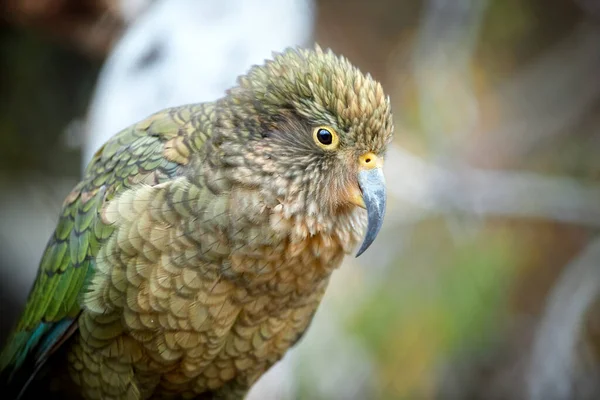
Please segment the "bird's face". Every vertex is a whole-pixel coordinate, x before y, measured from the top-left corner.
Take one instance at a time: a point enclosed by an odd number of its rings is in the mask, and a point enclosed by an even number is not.
[[[383,222],[386,200],[386,187],[382,170],[385,148],[391,138],[393,129],[389,101],[384,95],[381,86],[370,77],[366,77],[346,60],[317,49],[316,51],[300,50],[288,50],[263,66],[255,67],[245,76],[240,79],[240,87],[230,90],[229,97],[233,104],[223,124],[232,128],[238,141],[232,141],[231,148],[240,148],[240,138],[244,138],[244,155],[238,164],[238,176],[252,175],[252,180],[243,183],[257,185],[264,191],[274,195],[290,212],[318,219],[330,219],[357,207],[366,209],[368,217],[367,233],[358,255],[365,251],[374,240]]]

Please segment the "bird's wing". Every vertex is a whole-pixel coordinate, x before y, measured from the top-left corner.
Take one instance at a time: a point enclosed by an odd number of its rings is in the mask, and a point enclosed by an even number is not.
[[[210,106],[198,104],[168,109],[160,112],[120,132],[96,152],[85,173],[84,178],[66,198],[55,230],[44,252],[35,281],[24,311],[16,327],[9,338],[0,356],[0,380],[12,381],[11,385],[22,386],[53,351],[63,343],[66,338],[76,330],[76,318],[81,310],[79,299],[95,269],[95,257],[104,241],[110,236],[114,229],[102,222],[99,212],[103,204],[126,189],[141,184],[153,186],[176,177],[188,161],[191,147],[199,148],[206,137],[198,130],[212,118]]]

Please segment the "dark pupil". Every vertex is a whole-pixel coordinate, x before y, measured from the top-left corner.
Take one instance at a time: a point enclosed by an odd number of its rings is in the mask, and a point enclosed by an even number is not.
[[[333,139],[331,132],[325,129],[320,129],[317,134],[317,135],[319,142],[325,145],[328,145],[332,143]]]

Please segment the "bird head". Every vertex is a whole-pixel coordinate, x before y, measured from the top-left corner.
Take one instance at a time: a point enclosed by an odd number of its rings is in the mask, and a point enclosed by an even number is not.
[[[315,50],[290,49],[278,54],[264,64],[252,67],[247,74],[238,78],[238,85],[228,91],[217,110],[218,146],[227,167],[235,171],[234,177],[239,183],[256,187],[286,205],[287,212],[325,220],[361,207],[367,211],[367,231],[357,256],[364,252],[374,240],[383,222],[386,200],[386,189],[382,168],[385,149],[391,139],[393,128],[390,103],[380,84],[369,75],[364,75],[346,59],[316,46]]]

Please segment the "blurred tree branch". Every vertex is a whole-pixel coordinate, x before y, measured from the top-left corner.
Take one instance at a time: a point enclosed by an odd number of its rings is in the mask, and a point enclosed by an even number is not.
[[[417,210],[399,210],[391,219],[416,222],[432,214],[459,212],[475,215],[548,219],[590,227],[600,227],[600,184],[580,181],[568,177],[548,176],[527,171],[487,170],[474,168],[463,162],[461,155],[469,154],[474,161],[482,156],[502,160],[523,157],[539,143],[569,130],[586,114],[600,97],[600,80],[596,78],[600,67],[600,29],[585,21],[579,24],[569,36],[536,59],[534,63],[500,85],[490,97],[499,98],[501,128],[482,134],[472,135],[479,127],[479,103],[472,87],[471,63],[480,25],[486,9],[487,1],[462,0],[457,2],[429,0],[425,8],[424,19],[419,31],[413,68],[419,96],[421,123],[424,130],[438,147],[433,158],[439,163],[431,164],[397,146],[390,148],[387,164],[390,195],[416,206]]]
[[[464,167],[454,170],[431,164],[397,146],[392,146],[388,151],[386,163],[390,194],[399,200],[405,201],[417,207],[417,210],[398,210],[398,213],[390,215],[390,219],[399,222],[416,222],[432,214],[442,214],[457,212],[486,216],[541,218],[596,228],[600,227],[600,185],[592,182],[583,182],[567,177],[554,177],[525,171],[486,170],[469,167]]]
[[[528,400],[546,400],[589,399],[596,398],[600,387],[597,380],[597,371],[586,369],[585,361],[577,351],[581,338],[587,310],[592,306],[600,294],[600,239],[596,238],[584,251],[568,264],[548,297],[546,310],[542,316],[534,341],[527,379],[528,385]]]

